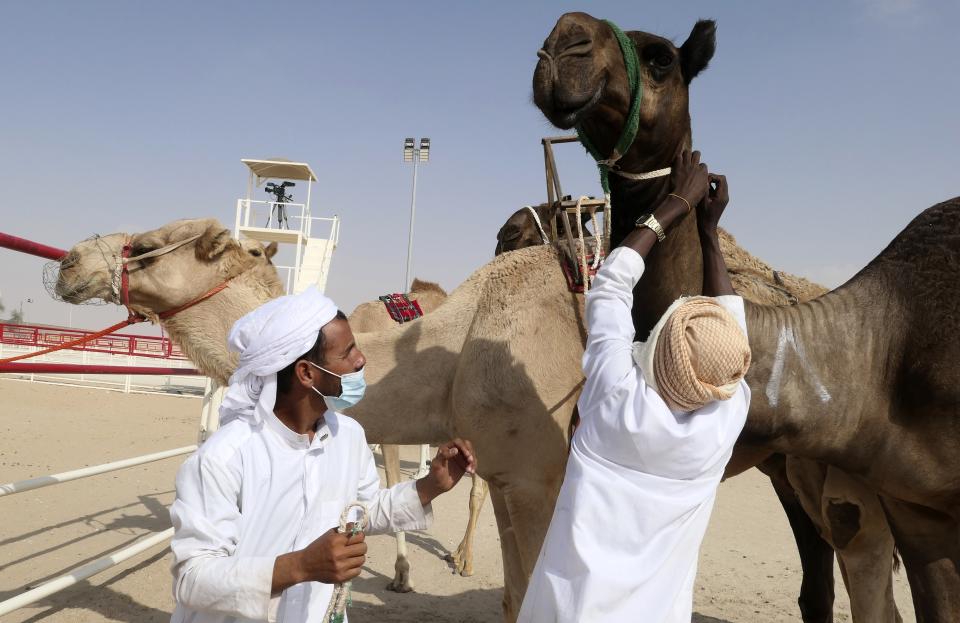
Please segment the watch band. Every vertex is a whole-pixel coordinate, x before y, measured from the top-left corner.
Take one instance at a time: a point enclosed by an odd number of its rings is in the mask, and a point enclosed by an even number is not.
[[[646,227],[652,230],[656,235],[659,242],[663,242],[666,236],[664,231],[658,220],[654,216],[653,214],[644,214],[639,217],[635,223],[636,227]]]

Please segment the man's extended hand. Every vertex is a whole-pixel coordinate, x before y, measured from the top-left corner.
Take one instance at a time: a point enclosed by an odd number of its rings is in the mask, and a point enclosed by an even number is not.
[[[708,180],[708,169],[706,164],[700,161],[701,155],[699,151],[690,152],[683,150],[676,158],[672,166],[671,179],[671,193],[680,196],[688,203],[690,208],[697,205],[706,194],[709,187]]]
[[[709,174],[710,190],[697,207],[697,221],[700,231],[707,232],[715,231],[725,208],[729,201],[729,192],[726,177],[723,175]]]
[[[429,474],[417,481],[416,485],[421,504],[426,505],[437,496],[450,490],[456,485],[465,473],[475,473],[476,467],[476,461],[472,446],[469,441],[456,438],[439,447],[437,454],[432,461]]]

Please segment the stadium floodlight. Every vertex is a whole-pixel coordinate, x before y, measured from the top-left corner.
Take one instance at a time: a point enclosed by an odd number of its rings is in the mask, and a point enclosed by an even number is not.
[[[430,149],[430,138],[422,138],[420,142],[419,156],[419,160],[425,163],[429,161]]]
[[[413,162],[415,153],[415,142],[414,138],[406,138],[404,142],[404,146],[403,155],[404,162]]]

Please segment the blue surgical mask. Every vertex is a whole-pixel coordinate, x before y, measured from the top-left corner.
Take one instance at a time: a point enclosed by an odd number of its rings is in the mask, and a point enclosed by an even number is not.
[[[366,385],[364,377],[364,369],[355,372],[342,375],[334,373],[312,362],[307,362],[322,371],[337,377],[341,379],[341,395],[337,397],[323,395],[316,387],[311,388],[323,398],[328,408],[334,411],[341,411],[356,405],[364,396]]]

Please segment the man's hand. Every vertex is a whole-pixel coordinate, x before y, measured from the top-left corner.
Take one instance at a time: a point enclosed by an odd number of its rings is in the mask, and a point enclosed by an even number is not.
[[[706,164],[700,162],[700,151],[689,152],[685,150],[678,155],[673,164],[671,174],[672,193],[681,197],[688,202],[690,208],[699,204],[707,193],[709,186],[708,180],[709,176]]]
[[[697,207],[697,223],[700,231],[706,233],[715,232],[723,212],[729,201],[728,185],[725,176],[721,175],[709,174],[710,190]]]
[[[456,438],[439,447],[437,454],[431,462],[430,473],[426,476],[418,480],[416,484],[418,494],[422,505],[430,503],[435,497],[452,489],[465,473],[475,473],[476,467],[476,461],[472,446],[469,441]]]
[[[339,533],[336,528],[330,530],[300,551],[300,563],[307,580],[331,584],[345,582],[358,576],[364,563],[367,549],[363,532],[350,536],[352,525],[348,524],[346,533]]]

